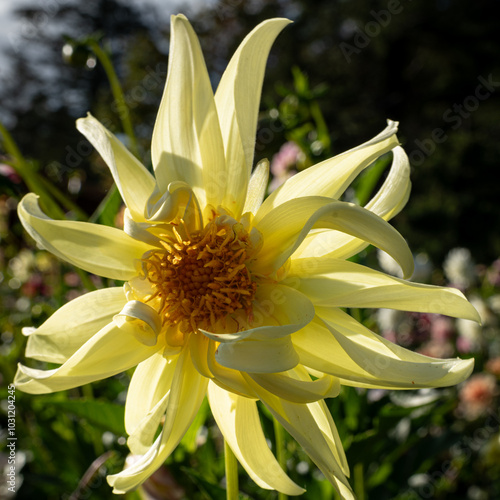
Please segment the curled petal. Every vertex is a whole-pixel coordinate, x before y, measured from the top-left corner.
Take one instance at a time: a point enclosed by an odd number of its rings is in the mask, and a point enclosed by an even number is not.
[[[330,198],[318,197],[304,197],[285,202],[272,211],[256,224],[257,229],[263,234],[264,243],[258,258],[254,265],[254,271],[267,274],[277,271],[295,251],[312,228],[327,228],[339,230],[362,239],[385,251],[397,261],[403,270],[405,276],[411,276],[413,269],[413,258],[406,242],[398,232],[384,220],[365,209],[350,203],[336,201],[332,202]]]
[[[148,221],[162,223],[171,221],[178,217],[182,218],[188,225],[194,229],[199,229],[201,222],[201,211],[197,199],[189,185],[184,182],[178,181],[169,184],[166,190],[163,194],[156,190],[152,194],[147,203],[145,216]]]
[[[397,146],[393,150],[393,161],[392,166],[386,179],[378,192],[364,207],[368,210],[381,217],[386,221],[397,215],[406,204],[408,200],[411,188],[409,163],[407,155],[401,147]],[[369,245],[366,241],[335,230],[322,230],[308,235],[294,254],[294,258],[301,258],[327,256],[346,259],[358,253]]]
[[[30,331],[26,348],[26,356],[31,358],[54,363],[63,363],[70,357],[84,344],[103,327],[111,322],[113,316],[122,308],[126,301],[123,288],[118,287],[114,288],[108,288],[91,292],[76,298],[59,309],[39,327]]]
[[[315,305],[339,307],[386,308],[419,312],[437,313],[481,322],[476,310],[467,300],[459,290],[409,282],[352,262],[327,257],[292,260],[286,282],[295,286],[311,300]]]
[[[126,303],[121,312],[113,317],[115,324],[122,330],[131,333],[140,342],[148,346],[154,346],[157,341],[157,337],[161,330],[161,319],[156,311],[148,305],[140,301],[132,300]]]
[[[313,319],[315,314],[313,305],[306,296],[290,287],[276,284],[259,284],[253,305],[252,317],[249,321],[247,313],[236,316],[241,331],[234,333],[215,333],[199,330],[205,335],[211,339],[223,344],[230,343],[246,339],[251,340],[270,340],[286,336],[300,329]]]
[[[339,377],[344,385],[373,388],[408,389],[431,387],[442,387],[456,384],[466,379],[473,369],[474,360],[448,359],[437,359],[418,354],[396,345],[373,333],[341,310],[322,308],[318,308],[319,320],[315,320],[311,325],[294,335],[293,341],[302,363],[320,371]]]
[[[215,359],[224,367],[244,372],[267,373],[271,373],[284,371],[292,369],[297,365],[299,358],[293,347],[290,336],[268,340],[244,340],[237,342],[220,344],[215,355]]]
[[[137,274],[136,262],[150,247],[144,243],[133,239],[121,230],[102,225],[66,220],[53,220],[46,216],[39,207],[36,194],[30,193],[25,196],[18,205],[18,214],[24,227],[40,246],[65,261],[89,272],[108,278],[120,280],[128,280]]]
[[[42,370],[30,368],[19,363],[14,383],[17,387],[25,392],[36,394],[55,392],[79,386],[115,375],[136,365],[159,350],[161,345],[150,347],[136,340],[134,336],[122,331],[113,322],[103,328],[89,340],[79,349],[59,368],[50,370]]]
[[[288,201],[305,196],[323,196],[338,199],[345,190],[358,174],[380,156],[399,144],[396,135],[398,123],[388,120],[388,126],[379,134],[369,141],[357,147],[311,167],[290,178],[267,198],[256,215],[257,221],[267,215],[271,210]]]
[[[148,171],[126,147],[92,115],[88,114],[86,118],[77,119],[77,128],[89,141],[96,149],[109,167],[119,191],[134,220],[139,221],[144,220],[144,210],[147,200],[155,186],[155,179]]]
[[[216,361],[215,356],[216,347],[215,342],[211,341],[208,345],[207,360],[207,365],[212,375],[211,380],[220,387],[225,390],[251,399],[256,397],[239,371],[227,368],[221,365]]]
[[[213,415],[226,441],[233,451],[238,460],[256,484],[265,489],[274,489],[289,495],[300,495],[306,491],[295,484],[285,473],[276,460],[268,445],[262,429],[255,401],[231,393],[221,389],[213,383],[208,384],[208,396]]]
[[[340,383],[339,379],[325,374],[313,381],[304,368],[298,365],[294,369],[284,373],[262,374],[248,374],[252,379],[271,393],[281,398],[292,402],[304,404],[320,400],[326,398],[337,397],[340,391]]]

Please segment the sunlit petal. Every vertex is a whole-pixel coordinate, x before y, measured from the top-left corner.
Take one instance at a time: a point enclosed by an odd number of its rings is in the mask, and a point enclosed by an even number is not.
[[[161,350],[139,364],[133,374],[127,393],[127,399],[125,407],[125,427],[128,434],[132,434],[138,425],[157,404],[170,389],[174,374],[178,357],[165,357]]]
[[[167,81],[154,129],[152,141],[152,159],[160,192],[165,192],[170,183],[177,180],[186,182],[193,190],[203,208],[207,203],[215,207],[221,203],[225,193],[227,177],[223,143],[212,88],[198,39],[187,19],[182,15],[172,16],[169,64]]]
[[[265,201],[256,215],[257,220],[261,219],[273,209],[286,202],[299,197],[310,196],[323,196],[338,199],[345,190],[358,174],[380,156],[399,144],[396,135],[398,122],[388,121],[388,126],[379,134],[368,142],[309,168],[290,178],[270,195]]]
[[[253,162],[257,121],[261,91],[266,61],[272,44],[280,32],[290,21],[286,19],[271,19],[259,24],[243,41],[231,59],[223,75],[216,91],[215,100],[220,121],[225,154],[226,163],[229,167],[227,173],[227,188],[224,204],[236,218],[240,215],[246,195],[248,182]]]
[[[288,277],[290,285],[294,285],[316,305],[323,306],[375,308],[388,308],[418,312],[437,313],[477,321],[481,321],[477,311],[457,289],[415,283],[406,281],[352,262],[327,257],[292,260]]]
[[[110,323],[99,331],[79,349],[59,368],[50,370],[43,370],[35,369],[19,364],[14,383],[20,389],[26,392],[34,394],[48,393],[67,389],[83,385],[87,383],[106,378],[126,370],[136,365],[156,352],[161,346],[148,347],[136,340],[133,335],[127,335],[114,324]]]
[[[18,205],[18,213],[21,221],[26,230],[42,248],[49,251],[58,257],[86,271],[108,278],[120,280],[128,280],[137,274],[136,262],[150,247],[144,243],[133,239],[122,231],[108,226],[65,220],[54,220],[45,215],[40,209],[37,196],[31,193],[25,196]]]
[[[259,162],[256,167],[250,178],[247,195],[243,209],[243,213],[250,212],[256,214],[264,198],[267,189],[269,174],[269,162],[265,159]]]
[[[392,166],[386,179],[378,192],[364,207],[385,220],[389,220],[400,212],[408,200],[411,188],[410,175],[410,169],[407,155],[401,147],[397,146],[392,150],[393,156]],[[333,257],[346,259],[358,253],[369,245],[366,241],[335,230],[325,230],[309,234],[294,254],[294,258],[317,257],[327,255]]]
[[[255,226],[263,234],[264,243],[255,266],[255,270],[264,274],[270,273],[280,268],[298,247],[312,228],[317,227],[336,229],[360,238],[380,248],[388,253],[400,264],[406,277],[413,273],[413,257],[405,241],[399,233],[385,221],[371,212],[353,204],[335,201],[322,197],[304,197],[286,202],[270,212]]]
[[[90,142],[96,149],[109,167],[119,191],[134,220],[139,221],[144,220],[144,211],[147,200],[155,186],[155,179],[148,171],[126,147],[92,115],[88,114],[86,118],[77,119],[77,128]]]
[[[375,334],[346,314],[337,309],[318,308],[318,314],[321,319],[313,322],[307,327],[294,335],[293,341],[302,363],[320,371],[339,377],[344,385],[373,388],[412,389],[427,387],[439,387],[451,385],[461,382],[469,376],[473,368],[474,360],[448,359],[435,359],[415,353],[390,342]]]
[[[113,316],[124,306],[126,300],[123,288],[108,288],[91,292],[76,298],[59,309],[38,328],[32,330],[29,335],[26,350],[26,356],[43,361],[55,363],[63,363],[94,335],[105,326],[111,322]]]

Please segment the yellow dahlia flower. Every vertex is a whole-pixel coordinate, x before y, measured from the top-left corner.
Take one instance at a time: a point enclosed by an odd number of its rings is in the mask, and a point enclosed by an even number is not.
[[[344,498],[354,498],[346,477],[349,471],[335,425],[323,399],[336,396],[342,384],[359,387],[400,389],[446,386],[463,381],[472,371],[473,360],[429,358],[403,349],[374,334],[343,311],[345,307],[378,307],[437,313],[477,320],[477,313],[458,290],[414,284],[346,260],[371,244],[390,254],[410,277],[414,260],[402,236],[386,222],[406,204],[410,188],[408,160],[396,137],[397,124],[392,122],[377,136],[360,146],[299,173],[263,201],[268,179],[268,161],[259,162],[251,176],[258,110],[264,69],[271,44],[288,21],[276,18],[259,24],[245,39],[229,63],[214,97],[198,40],[185,16],[173,17],[168,76],[152,139],[153,176],[121,143],[92,116],[78,120],[77,126],[106,160],[126,206],[124,230],[70,220],[51,220],[40,210],[35,194],[26,195],[18,207],[23,226],[39,245],[65,261],[97,275],[125,282],[124,286],[94,291],[68,303],[28,336],[26,356],[62,365],[47,372],[20,365],[14,384],[29,393],[45,393],[72,388],[136,367],[126,398],[125,422],[130,450],[139,457],[131,467],[107,479],[118,494],[137,487],[161,466],[189,428],[206,394],[221,433],[244,468],[259,486],[297,496],[304,491],[283,472],[266,443],[255,403],[260,400],[297,441]],[[384,185],[364,208],[338,200],[353,179],[375,159],[392,150],[393,163]]]

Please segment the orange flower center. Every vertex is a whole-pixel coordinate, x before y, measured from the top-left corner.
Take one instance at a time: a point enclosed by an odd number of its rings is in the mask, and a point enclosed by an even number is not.
[[[190,234],[182,220],[180,225],[172,224],[172,234],[162,235],[161,243],[164,249],[152,250],[143,259],[143,271],[152,286],[153,292],[147,300],[159,299],[159,310],[163,323],[171,326],[178,325],[182,333],[195,332],[199,329],[215,331],[219,322],[224,326],[226,317],[239,310],[245,311],[247,315],[251,315],[256,286],[246,266],[252,247],[249,236],[240,224],[218,224],[212,221],[203,229]]]

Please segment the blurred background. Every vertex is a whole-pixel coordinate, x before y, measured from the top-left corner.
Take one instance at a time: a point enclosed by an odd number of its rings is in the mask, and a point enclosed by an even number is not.
[[[368,311],[358,312],[366,324],[393,341],[432,356],[475,356],[477,372],[466,386],[446,390],[396,394],[348,390],[330,404],[348,454],[359,498],[463,498],[478,500],[500,498],[500,453],[498,404],[500,364],[498,313],[500,309],[500,212],[498,208],[500,144],[500,70],[497,1],[436,0],[421,2],[406,0],[365,1],[243,0],[169,2],[158,0],[22,0],[15,2],[0,0],[0,287],[2,422],[0,469],[6,465],[7,390],[25,347],[21,326],[39,326],[56,308],[85,291],[113,284],[78,271],[35,248],[18,223],[16,202],[37,183],[55,203],[52,214],[119,226],[121,208],[107,167],[75,128],[75,120],[90,111],[150,166],[150,137],[165,81],[169,48],[169,15],[181,12],[187,15],[199,36],[214,88],[238,44],[253,27],[269,17],[287,17],[294,21],[275,42],[265,75],[255,159],[270,158],[273,176],[270,191],[295,172],[359,144],[381,132],[387,118],[400,122],[399,138],[411,160],[413,189],[408,205],[392,222],[409,242],[417,261],[416,281],[457,286],[473,301],[483,317],[482,327],[437,316]],[[112,498],[104,474],[119,470],[127,454],[121,414],[128,379],[127,375],[58,395],[34,397],[16,393],[19,485],[14,496],[0,480],[1,498]],[[220,436],[205,410],[191,434],[141,495],[149,498],[223,498],[223,461],[220,456]],[[334,498],[332,490],[290,438],[287,442],[289,474],[309,489],[304,498]],[[368,171],[346,196],[362,205],[383,180],[390,155]],[[278,498],[274,492],[261,492],[242,475],[241,489],[248,498]],[[392,264],[373,251],[362,258],[389,272]],[[122,87],[124,103],[117,99],[109,79],[113,69]],[[274,430],[264,411],[262,419],[271,438]]]

